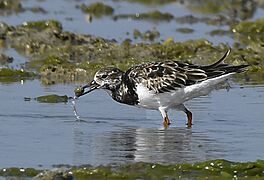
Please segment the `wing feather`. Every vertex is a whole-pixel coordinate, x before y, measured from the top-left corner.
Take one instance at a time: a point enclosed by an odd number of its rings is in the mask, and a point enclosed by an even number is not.
[[[156,93],[168,92],[174,90],[190,85],[190,83],[194,84],[198,81],[202,81],[207,77],[204,70],[192,68],[188,68],[189,64],[185,63],[181,63],[176,61],[166,61],[162,62],[157,62],[144,64],[133,67],[129,69],[126,73],[126,75],[130,81],[132,81],[135,83],[141,83],[147,87],[148,89],[153,91]]]
[[[185,63],[174,61],[169,61],[148,63],[135,66],[126,71],[125,76],[126,80],[131,83],[136,83],[145,85],[148,89],[153,91],[156,93],[168,92],[170,91],[179,89],[187,86],[192,85],[205,80],[226,74],[234,72],[243,72],[248,65],[244,65],[234,66],[226,64],[223,62],[227,57],[230,53],[231,49],[229,49],[218,61],[210,65],[203,66]]]

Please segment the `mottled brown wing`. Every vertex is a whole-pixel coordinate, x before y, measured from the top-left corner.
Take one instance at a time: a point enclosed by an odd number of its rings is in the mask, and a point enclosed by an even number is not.
[[[193,65],[185,63],[182,63],[174,61],[165,61],[163,62],[157,62],[144,64],[133,67],[129,69],[126,73],[127,78],[131,81],[137,83],[141,83],[151,90],[152,90],[156,93],[160,93],[167,92],[181,88],[207,79],[207,76],[204,70],[198,68],[198,66]]]
[[[224,55],[216,62],[210,65],[203,66],[185,63],[174,61],[170,61],[149,63],[136,66],[131,68],[127,71],[125,76],[128,82],[135,83],[142,83],[148,88],[156,93],[168,92],[169,91],[174,90],[194,84],[203,81],[207,79],[214,78],[223,75],[223,74],[243,72],[249,65],[241,65],[235,66],[223,63],[223,62],[231,52],[231,49],[228,49]]]

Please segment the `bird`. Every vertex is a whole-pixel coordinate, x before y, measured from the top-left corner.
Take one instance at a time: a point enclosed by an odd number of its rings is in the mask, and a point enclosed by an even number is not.
[[[192,127],[192,113],[184,104],[185,102],[198,97],[207,95],[223,82],[225,82],[233,75],[244,71],[248,65],[239,65],[235,66],[224,63],[224,61],[232,51],[230,47],[221,58],[213,64],[207,65],[196,65],[194,64],[170,60],[151,62],[137,65],[130,68],[126,71],[123,71],[115,67],[106,67],[101,69],[96,72],[93,79],[90,83],[83,86],[74,94],[78,97],[85,95],[97,89],[104,89],[112,98],[114,100],[120,103],[150,109],[159,110],[163,119],[163,126],[168,127],[171,123],[168,114],[168,110],[173,109],[183,111],[187,117],[187,127]],[[85,92],[85,88],[89,88],[89,90]]]

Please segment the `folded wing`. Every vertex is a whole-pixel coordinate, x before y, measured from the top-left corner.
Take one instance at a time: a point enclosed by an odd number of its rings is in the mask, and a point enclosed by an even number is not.
[[[221,59],[216,62],[212,64],[207,66],[203,66],[186,63],[179,62],[175,61],[169,61],[148,63],[139,65],[131,68],[126,72],[125,76],[130,82],[132,81],[137,83],[141,83],[151,90],[156,93],[160,93],[167,92],[188,86],[194,84],[198,83],[207,79],[219,76],[233,72],[241,72],[247,65],[234,66],[223,63],[224,59],[229,55],[230,51],[229,49]]]

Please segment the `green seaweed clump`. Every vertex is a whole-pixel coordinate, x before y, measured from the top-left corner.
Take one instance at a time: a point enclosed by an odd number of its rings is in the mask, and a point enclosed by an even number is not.
[[[264,161],[259,160],[255,162],[241,163],[236,163],[224,160],[212,160],[204,162],[192,164],[183,164],[167,165],[144,163],[143,162],[132,164],[126,165],[122,165],[119,167],[114,169],[110,167],[92,167],[72,168],[70,171],[76,179],[220,179],[244,178],[249,179],[260,179],[264,178]]]
[[[153,29],[155,30],[149,30],[145,32],[143,32],[143,33],[136,29],[135,29],[133,33],[135,39],[140,38],[144,40],[154,41],[156,39],[160,36],[160,34],[157,30]]]
[[[70,180],[77,179],[96,179],[100,180],[107,179],[125,179],[123,180],[130,179],[214,179],[218,180],[227,179],[247,179],[251,180],[255,179],[259,180],[264,178],[264,160],[258,160],[254,162],[233,162],[221,159],[213,160],[191,164],[177,164],[165,165],[153,163],[146,163],[142,162],[123,165],[115,166],[116,167],[108,166],[98,166],[100,167],[85,166],[64,168],[60,168],[49,170],[43,170],[11,168],[2,169],[0,172],[0,177],[21,177],[25,178],[34,177],[34,179],[44,180],[61,179],[66,179]]]
[[[63,168],[58,168],[60,169],[48,171],[44,171],[40,173],[36,176],[33,178],[36,180],[74,180],[74,178],[72,174],[67,171],[67,170]]]
[[[67,95],[61,96],[55,94],[51,94],[51,95],[40,96],[34,99],[40,103],[59,103],[64,102],[62,103],[67,103],[69,98],[68,97]]]
[[[112,15],[114,12],[114,10],[111,6],[103,4],[104,3],[99,2],[91,4],[88,6],[84,4],[81,4],[79,8],[85,13],[88,13],[95,16],[96,17],[100,17],[106,15]]]
[[[5,68],[1,68],[0,71],[0,77],[15,77],[13,76],[18,77],[19,75],[19,77],[23,76],[22,77],[29,75],[27,73],[22,70],[16,70]]]
[[[248,64],[250,65],[247,70],[243,73],[237,75],[236,81],[246,80],[248,82],[252,84],[259,84],[264,83],[264,60],[263,62],[264,51],[263,47],[259,46],[259,44],[251,44],[253,45],[249,45],[247,48],[241,49],[237,49],[233,51],[230,55],[229,61],[232,60],[231,62],[236,65],[243,64]]]
[[[208,33],[212,36],[223,36],[230,35],[230,32],[226,30],[218,29],[216,29],[211,31]]]
[[[24,22],[22,26],[22,27],[30,29],[40,30],[39,31],[47,29],[55,29],[62,30],[62,26],[60,22],[55,20],[43,20],[45,21],[40,21],[28,22]]]
[[[97,61],[99,59],[104,59],[112,53],[108,50],[118,47],[112,41],[97,37],[94,37],[90,35],[82,35],[64,31],[62,31],[60,23],[54,20],[27,22],[22,25],[14,26],[10,26],[4,23],[0,23],[0,40],[4,43],[13,48],[19,53],[28,58],[28,60],[25,65],[26,69],[35,71],[41,76],[41,80],[46,84],[63,83],[82,80],[86,78],[88,72],[85,69],[81,68],[81,64],[88,61],[92,63]]]
[[[186,16],[177,17],[175,18],[178,23],[183,24],[191,24],[200,23],[204,23],[208,25],[218,26],[225,25],[229,25],[234,23],[234,20],[228,18],[222,15],[213,16],[207,17],[198,17],[191,15],[184,15]]]
[[[237,1],[227,0],[221,0],[223,1],[215,0],[205,0],[201,1],[197,0],[188,0],[187,3],[186,7],[192,11],[192,12],[205,14],[220,15],[226,15],[233,19],[234,20],[244,20],[252,18],[258,6],[259,2],[255,1],[235,0]]]
[[[13,82],[18,81],[22,79],[26,79],[35,77],[36,76],[35,73],[31,72],[28,72],[22,69],[20,70],[5,68],[0,68],[0,82]]]
[[[10,168],[6,168],[0,169],[0,177],[9,177],[12,179],[11,177],[21,177],[27,178],[36,176],[37,175],[41,172],[41,170],[37,170],[32,168],[21,168],[14,167]],[[9,178],[6,178],[8,179],[9,179]]]
[[[172,14],[168,13],[162,13],[162,12],[155,10],[157,11],[152,11],[147,13],[143,13],[139,16],[142,17],[144,19],[149,19],[158,20],[162,20],[169,21],[173,19],[175,17]]]
[[[24,11],[24,9],[21,4],[20,1],[21,0],[11,0],[13,1],[7,0],[0,0],[0,16],[1,14],[8,15],[14,13],[12,12],[18,13]]]
[[[132,3],[140,3],[146,5],[163,5],[175,2],[175,0],[125,0]],[[117,1],[119,0],[115,0]]]
[[[232,31],[237,39],[242,43],[244,44],[257,43],[264,43],[264,18],[260,19],[258,19],[255,21],[254,22],[248,21],[241,22],[236,25],[232,27]]]
[[[187,34],[192,33],[195,31],[193,29],[189,28],[179,28],[177,29],[176,30],[176,31],[182,33]]]
[[[255,20],[257,21],[244,21],[232,26],[231,29],[232,32],[234,37],[238,42],[236,43],[237,47],[237,51],[235,51],[230,55],[240,63],[241,59],[250,65],[249,70],[244,73],[239,75],[239,77],[244,76],[249,80],[247,81],[253,81],[253,83],[263,83],[264,77],[264,63],[263,59],[264,55],[264,18],[260,19]]]
[[[26,69],[36,71],[41,77],[42,83],[47,84],[77,82],[86,82],[93,75],[95,71],[103,67],[110,66],[118,67],[123,70],[126,70],[132,66],[141,63],[152,61],[174,60],[194,63],[195,64],[208,64],[217,61],[227,49],[226,45],[220,44],[216,46],[207,40],[203,39],[184,41],[186,42],[176,42],[170,37],[162,43],[158,42],[134,44],[127,40],[120,44],[113,41],[89,35],[82,35],[65,31],[58,29],[61,26],[56,21],[49,26],[40,25],[41,28],[35,27],[35,21],[27,25],[33,24],[33,28],[28,28],[23,25],[13,26],[9,26],[6,24],[0,24],[0,37],[2,41],[22,55],[26,56],[28,60],[25,65]],[[258,74],[264,74],[263,55],[264,57],[263,43],[255,43],[251,41],[245,45],[236,45],[232,48],[232,52],[226,61],[235,65],[242,64],[247,64],[251,65],[248,70],[248,74],[256,74],[250,78],[244,77],[248,79],[259,77]],[[154,31],[143,33],[137,30],[134,31],[135,38],[143,38],[150,40],[157,38],[160,32]],[[261,32],[258,37],[262,37]],[[256,42],[261,42],[264,40],[259,40]]]
[[[65,82],[63,81],[71,81],[78,80],[78,77],[85,77],[87,76],[87,72],[86,70],[82,68],[78,68],[74,63],[70,63],[67,59],[63,59],[62,57],[54,56],[50,56],[46,58],[47,59],[36,61],[32,61],[33,64],[39,66],[40,64],[39,72],[42,77],[45,77],[45,80],[50,82],[50,84],[53,84],[58,83],[58,81],[58,80],[62,80],[59,82],[63,83]]]
[[[172,14],[168,13],[163,13],[157,10],[153,11],[151,11],[146,13],[130,14],[122,14],[116,15],[114,16],[114,20],[122,19],[126,19],[130,18],[136,20],[141,20],[158,21],[169,21],[173,19],[175,17]]]
[[[0,0],[0,15],[10,15],[14,13],[19,13],[27,11],[30,11],[34,13],[47,13],[45,12],[47,11],[40,7],[34,7],[26,8],[22,6],[21,1],[22,0]]]

